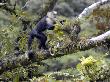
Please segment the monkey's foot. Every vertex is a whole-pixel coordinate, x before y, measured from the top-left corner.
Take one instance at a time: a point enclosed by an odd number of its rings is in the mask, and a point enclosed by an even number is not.
[[[50,55],[52,56],[56,55],[54,53],[50,52]]]
[[[44,50],[45,53],[49,55],[54,56],[54,53],[51,52],[51,50]]]

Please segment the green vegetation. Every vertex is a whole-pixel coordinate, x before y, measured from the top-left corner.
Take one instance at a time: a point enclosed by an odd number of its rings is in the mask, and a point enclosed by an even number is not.
[[[30,65],[24,66],[19,65],[19,67],[6,71],[1,74],[0,75],[0,80],[7,81],[19,82],[23,81],[38,82],[83,82],[94,81],[98,80],[107,79],[110,74],[110,69],[109,71],[110,65],[110,54],[108,46],[105,44],[106,45],[96,47],[96,48],[84,51],[79,51],[76,53],[65,55],[66,56],[51,59],[47,59],[40,62],[40,65],[38,62],[32,63],[30,60],[31,64]],[[78,15],[82,10],[90,4],[93,4],[89,2],[84,0],[59,0],[56,5],[54,9],[60,12],[58,18],[60,20],[65,19],[66,21],[63,26],[57,21],[54,31],[47,31],[44,33],[48,36],[48,40],[47,42],[54,52],[68,45],[71,41],[72,33],[70,35],[61,30],[65,28],[67,29],[70,28],[75,24],[80,24],[81,28],[81,32],[78,37],[83,40],[90,38],[99,34],[101,34],[98,32],[104,33],[102,32],[106,31],[104,28],[104,31],[100,31],[100,27],[101,28],[98,24],[101,22],[106,27],[107,27],[107,31],[110,25],[110,19],[109,21],[110,13],[110,7],[105,8],[105,7],[100,8],[94,11],[92,15],[84,21],[79,22],[74,16]],[[39,17],[38,11],[39,13],[41,11],[39,7],[43,2],[39,0],[37,1],[33,0],[35,2],[30,2],[29,7],[27,10],[21,10],[21,7],[25,4],[25,0],[18,1],[18,2],[16,6],[16,12],[18,16],[13,15],[15,14],[11,14],[4,9],[0,9],[0,57],[1,59],[6,56],[10,56],[14,55],[15,49],[14,51],[15,45],[19,47],[21,52],[23,53],[27,51],[27,42],[28,34],[31,30],[29,26],[27,24],[27,28],[24,32],[23,30],[23,25],[22,20],[28,21],[29,19],[31,27],[34,28],[36,23],[36,19],[40,18]],[[33,51],[37,51],[37,47],[38,45],[36,40],[36,38],[32,44]],[[16,44],[15,40],[20,36],[20,40]],[[43,57],[39,54],[38,55],[39,57]],[[59,47],[56,45],[61,44]],[[10,67],[10,63],[8,63],[9,65]],[[16,64],[15,62],[12,63]],[[103,21],[100,20],[103,19]],[[0,65],[2,65],[1,62]],[[99,28],[98,30],[96,29]]]

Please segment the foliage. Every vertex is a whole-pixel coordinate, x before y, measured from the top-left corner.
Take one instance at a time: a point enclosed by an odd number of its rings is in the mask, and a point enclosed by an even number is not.
[[[81,64],[80,62],[77,66],[78,71],[82,74],[81,75],[85,77],[85,79],[91,80],[94,81],[99,79],[103,79],[108,77],[107,76],[109,73],[109,67],[107,63],[106,63],[104,59],[99,59],[101,58],[97,59],[91,56],[90,56],[86,58],[85,57],[81,58]]]
[[[103,31],[109,29],[110,21],[109,16],[110,18],[110,8],[109,4],[105,4],[107,5],[104,5],[94,10],[91,16],[90,17],[91,20],[95,25],[98,30],[102,30]]]
[[[20,50],[25,51],[26,51],[27,47],[27,45],[26,45],[28,40],[27,37],[28,34],[26,33],[21,33],[20,36],[21,37],[19,41],[19,46]]]
[[[72,75],[68,73],[58,72],[53,72],[49,74],[39,78],[34,77],[31,79],[29,80],[32,82],[36,82],[34,81],[39,82],[83,82],[83,80],[79,79],[73,75]]]
[[[6,80],[7,81],[12,80],[10,81],[14,80],[15,81],[16,79],[16,82],[20,80],[20,78],[25,79],[28,77],[28,72],[24,69],[26,68],[21,67],[14,69],[15,70],[5,72],[0,76],[1,80]]]
[[[0,51],[0,53],[1,57],[4,53],[4,55],[7,54],[11,53],[14,47],[13,42],[14,44],[14,39],[12,38],[15,38],[18,34],[18,28],[14,28],[14,27],[10,25],[11,26],[5,27],[0,28],[0,42],[2,47]]]
[[[4,27],[0,27],[0,56],[3,56],[12,52],[13,52],[14,48],[15,45],[13,45],[15,40],[17,36],[21,37],[18,43],[20,50],[22,50],[25,52],[27,49],[27,40],[28,34],[30,31],[28,28],[24,33],[22,30],[22,24],[20,21],[23,19],[32,21],[33,29],[35,25],[34,26],[35,19],[40,18],[36,15],[33,15],[33,13],[38,12],[41,6],[37,7],[32,4],[38,5],[36,3],[40,4],[43,2],[41,1],[37,2],[34,0],[35,3],[30,3],[29,7],[34,9],[33,10],[32,13],[24,11],[21,11],[20,8],[21,5],[17,5],[17,8],[16,13],[20,16],[17,18],[16,16],[12,15],[6,18],[5,23],[8,19],[8,25],[1,25]],[[4,72],[2,77],[1,78],[8,80],[12,80],[15,82],[16,82],[20,79],[19,76],[25,78],[29,79],[28,74],[30,71],[35,77],[29,80],[32,82],[38,81],[38,82],[42,81],[49,82],[60,82],[55,78],[63,78],[62,82],[73,82],[73,80],[72,80],[74,77],[72,73],[75,70],[73,70],[69,73],[56,72],[46,75],[45,76],[45,77],[39,79],[35,75],[39,72],[37,71],[42,71],[47,68],[42,66],[40,69],[37,69],[37,66],[35,66],[36,64],[27,69],[22,67],[20,68],[14,69],[11,73],[11,71]],[[90,57],[81,59],[81,63],[77,66],[78,71],[86,78],[90,80],[94,80],[101,79],[105,78],[108,73],[109,73],[108,70],[109,68],[104,59],[97,59],[90,56]],[[76,19],[72,18],[70,19],[62,16],[58,18],[61,19],[59,20],[65,19],[66,21],[63,26],[57,21],[57,23],[53,32],[49,31],[47,31],[47,32],[49,47],[53,47],[54,51],[58,50],[57,49],[57,48],[61,48],[66,46],[72,41],[70,40],[71,34],[66,34],[66,33],[62,31],[62,29],[67,28],[67,29],[77,23]],[[110,20],[108,19],[110,15],[109,10],[110,12],[109,8],[105,9],[98,9],[93,12],[92,16],[90,16],[89,23],[87,19],[87,21],[83,21],[83,23],[80,27],[84,27],[88,30],[84,31],[86,30],[82,28],[82,31],[81,36],[89,36],[89,37],[95,32],[97,32],[96,29],[92,28],[95,26],[91,24],[93,24],[97,27],[103,26],[104,27],[108,27],[109,23]],[[51,66],[53,66],[52,71],[57,70],[57,67],[61,67],[60,68],[59,70],[68,68],[73,67],[75,67],[75,64],[78,63],[78,58],[82,56],[83,55],[87,56],[91,54],[91,53],[96,56],[97,55],[103,55],[99,53],[95,53],[95,51],[91,50],[90,51],[84,52],[80,52],[68,57],[66,56],[59,58],[59,59],[60,61],[55,62],[58,58],[57,59],[53,59],[54,61],[46,60],[46,63],[51,62]],[[59,10],[57,8],[59,7],[61,11],[60,15],[69,16],[69,17],[77,15],[87,4],[85,2],[83,3],[79,0],[80,1],[72,0],[60,0],[56,8],[55,6],[55,10]],[[37,45],[35,40],[33,43],[33,49],[36,50],[36,47]],[[80,73],[76,72],[75,75],[77,75]],[[2,43],[2,47],[1,49],[1,45]],[[40,53],[39,56],[40,57],[41,57]],[[67,79],[68,77],[68,80],[64,80]],[[23,0],[23,4],[24,2],[24,0]],[[68,12],[66,11],[67,9],[68,11]],[[5,14],[8,15],[10,14]],[[5,17],[7,16],[2,16]],[[0,24],[2,23],[1,21]]]
[[[27,30],[24,32],[22,31],[23,27],[23,25],[21,21],[22,20],[28,20],[33,21],[36,17],[37,19],[37,15],[35,18],[34,14],[32,17],[28,12],[24,11],[21,11],[18,7],[16,10],[16,12],[18,15],[18,17],[17,17],[14,15],[9,15],[7,16],[9,20],[7,25],[2,25],[2,27],[0,29],[0,47],[1,45],[0,52],[0,56],[4,56],[4,55],[12,53],[14,51],[14,47],[16,46],[20,47],[21,52],[22,51],[25,51],[27,48],[27,44],[26,46],[27,42],[28,33],[30,30],[27,26]],[[20,38],[21,39],[17,42],[16,40],[19,36]],[[34,24],[31,25],[34,26]]]
[[[66,37],[63,31],[61,30],[64,28],[63,25],[60,24],[59,21],[56,21],[55,28],[53,31],[47,31],[48,40],[49,46],[53,48],[54,51],[57,51],[57,48],[61,47],[60,48],[63,46],[65,40],[65,36]]]
[[[63,24],[62,26],[61,22],[60,24],[58,20],[56,24],[55,23],[55,28],[52,33],[52,31],[47,31],[49,45],[53,50],[54,51],[58,51],[56,50],[61,49],[68,45],[68,44],[72,42],[72,37],[75,37],[75,34],[72,34],[75,32],[72,32],[74,28],[75,23],[76,24],[79,24],[78,20],[75,18],[71,19],[61,16],[59,16],[58,19],[61,20],[66,20]]]

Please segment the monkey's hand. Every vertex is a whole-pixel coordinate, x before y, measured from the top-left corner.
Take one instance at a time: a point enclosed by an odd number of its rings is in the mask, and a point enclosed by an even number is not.
[[[67,20],[62,20],[60,21],[59,22],[63,25],[66,21]]]

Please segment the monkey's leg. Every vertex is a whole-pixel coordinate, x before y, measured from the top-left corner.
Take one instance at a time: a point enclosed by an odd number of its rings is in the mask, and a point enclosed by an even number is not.
[[[30,33],[28,40],[28,50],[29,50],[33,49],[31,48],[32,42],[34,38],[35,37],[31,34]]]
[[[46,46],[47,36],[45,34],[41,33],[41,41],[40,39],[42,46],[42,47],[44,50],[48,50],[48,48]]]
[[[47,38],[43,33],[37,33],[36,38],[40,39],[39,40],[39,44],[38,48],[40,49],[43,48],[45,50],[49,49],[47,48],[45,42],[46,44]]]

